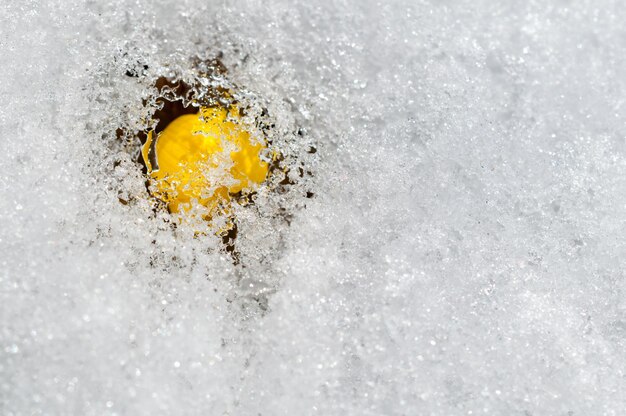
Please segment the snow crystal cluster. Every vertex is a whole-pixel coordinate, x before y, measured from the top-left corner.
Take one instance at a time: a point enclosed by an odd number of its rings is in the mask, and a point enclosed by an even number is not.
[[[0,415],[533,415],[624,415],[626,410],[626,11],[618,0],[545,1],[435,0],[203,1],[197,0],[76,0],[30,1],[4,0],[0,17]],[[247,104],[270,117],[272,141],[285,156],[284,169],[274,185],[260,188],[253,204],[236,206],[237,233],[234,253],[215,232],[197,232],[203,224],[181,221],[153,204],[138,157],[140,143],[136,134],[150,122],[158,77],[191,77],[196,60],[218,57]]]

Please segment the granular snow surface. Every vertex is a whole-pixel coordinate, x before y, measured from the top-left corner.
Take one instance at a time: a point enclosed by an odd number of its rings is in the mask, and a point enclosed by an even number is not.
[[[42,415],[464,415],[626,415],[626,8],[617,0],[546,1],[432,0],[241,1],[3,0],[0,11],[0,415]],[[265,107],[274,124],[272,135],[293,175],[300,167],[309,172],[278,192],[263,187],[252,206],[237,206],[237,259],[213,232],[198,233],[199,221],[180,222],[163,210],[155,210],[137,156],[139,140],[119,140],[116,130],[139,131],[150,116],[146,104],[159,77],[190,74],[194,57],[221,58],[231,82],[241,87],[250,106]]]

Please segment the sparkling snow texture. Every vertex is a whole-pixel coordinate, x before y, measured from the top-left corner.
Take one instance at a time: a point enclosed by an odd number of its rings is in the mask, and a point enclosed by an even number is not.
[[[624,415],[626,408],[626,11],[620,0],[546,1],[197,1],[3,1],[0,12],[0,415]],[[185,72],[191,56],[222,54],[231,79],[266,105],[275,122],[277,141],[312,173],[284,193],[260,192],[255,206],[238,210],[240,264],[235,264],[214,234],[194,236],[194,224],[171,230],[167,213],[154,216],[135,155],[115,138],[116,128],[138,126],[145,117],[142,99],[151,95],[153,79],[174,70]],[[305,151],[311,143],[318,151],[312,156]]]

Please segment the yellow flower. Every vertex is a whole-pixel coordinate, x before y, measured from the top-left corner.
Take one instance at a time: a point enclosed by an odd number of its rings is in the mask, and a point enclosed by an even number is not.
[[[217,107],[202,107],[198,113],[179,116],[155,137],[152,131],[148,133],[147,141],[142,147],[142,155],[150,178],[152,195],[168,204],[169,211],[176,213],[190,211],[194,200],[208,209],[205,218],[210,219],[219,207],[228,207],[234,194],[253,190],[267,178],[269,168],[268,163],[261,160],[260,153],[266,148],[265,144],[252,140],[250,134],[239,122],[241,117],[237,108],[233,106],[229,108]]]

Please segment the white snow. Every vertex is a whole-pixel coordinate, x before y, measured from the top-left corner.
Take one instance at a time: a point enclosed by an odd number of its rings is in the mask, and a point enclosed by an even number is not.
[[[0,403],[0,414],[9,415],[622,415],[626,408],[626,108],[626,8],[617,0],[575,1],[286,1],[23,1],[7,0],[0,6]],[[139,145],[115,140],[117,127],[139,128],[149,115],[141,104],[158,76],[190,70],[189,58],[223,53],[230,79],[267,107],[275,123],[274,138],[288,156],[314,173],[283,193],[260,191],[255,206],[238,208],[240,264],[235,264],[214,234],[196,235],[193,222],[171,230],[167,213],[154,214],[135,155]],[[145,76],[127,77],[125,71],[147,65]],[[305,152],[311,142],[318,149],[314,156]]]

